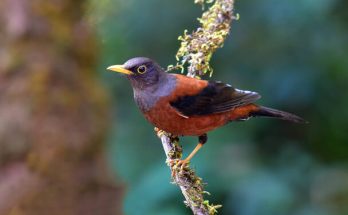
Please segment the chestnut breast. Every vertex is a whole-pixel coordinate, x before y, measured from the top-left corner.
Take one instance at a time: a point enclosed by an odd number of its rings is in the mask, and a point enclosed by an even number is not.
[[[194,95],[199,93],[204,88],[208,85],[207,81],[193,79],[185,76],[172,74],[168,76],[170,80],[166,83],[167,87],[162,89],[157,89],[161,92],[152,93],[152,95],[146,96],[138,96],[142,98],[136,98],[137,104],[144,114],[147,120],[157,127],[165,131],[176,135],[195,136],[203,134],[227,123],[230,119],[231,114],[227,112],[205,115],[193,116],[187,117],[179,113],[170,103],[178,99],[178,97]],[[145,97],[147,101],[141,101]],[[170,87],[167,85],[172,85],[175,87]]]

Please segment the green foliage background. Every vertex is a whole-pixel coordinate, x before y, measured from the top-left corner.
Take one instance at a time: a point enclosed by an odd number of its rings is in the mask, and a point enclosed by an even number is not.
[[[257,215],[279,214],[304,215],[341,215],[348,214],[348,137],[347,130],[348,110],[348,19],[347,15],[348,3],[343,0],[304,0],[289,1],[266,0],[261,1],[245,0],[236,2],[235,11],[241,15],[241,20],[233,22],[231,35],[227,39],[223,48],[217,51],[212,60],[214,71],[213,80],[220,80],[240,88],[259,92],[263,97],[259,104],[296,113],[309,121],[309,125],[300,125],[269,119],[253,119],[244,123],[232,123],[209,134],[209,141],[192,162],[198,173],[208,183],[207,190],[213,195],[209,198],[212,203],[223,203],[220,214]],[[155,59],[164,67],[170,64],[175,64],[175,54],[179,46],[177,38],[186,28],[190,31],[196,28],[201,11],[200,7],[187,0],[166,1],[156,0],[105,0],[101,1],[93,0],[87,17],[97,29],[102,48],[98,70],[114,99],[114,125],[108,140],[108,152],[111,165],[115,172],[128,187],[124,202],[124,214],[135,215],[140,214],[163,215],[186,214],[190,213],[182,204],[183,198],[178,188],[170,183],[170,173],[165,164],[165,156],[160,142],[155,135],[152,127],[142,116],[133,102],[132,90],[126,79],[115,74],[107,73],[105,69],[109,65],[122,63],[129,58],[137,56],[146,56]],[[195,146],[196,138],[186,137],[181,140],[186,154]]]

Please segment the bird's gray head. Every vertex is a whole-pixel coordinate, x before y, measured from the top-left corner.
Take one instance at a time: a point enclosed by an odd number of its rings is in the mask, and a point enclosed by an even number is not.
[[[148,58],[142,57],[138,57],[127,60],[123,65],[114,65],[107,68],[109,70],[122,73],[127,75],[127,77],[131,82],[133,88],[138,89],[144,89],[148,87],[152,87],[158,83],[161,76],[165,75],[166,74],[162,68],[154,61]]]

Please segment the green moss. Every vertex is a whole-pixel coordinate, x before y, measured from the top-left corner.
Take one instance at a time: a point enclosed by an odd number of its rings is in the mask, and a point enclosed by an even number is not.
[[[173,65],[168,66],[168,71],[175,69],[181,69],[182,72],[186,67],[187,69],[188,76],[199,78],[206,73],[212,74],[213,70],[210,65],[210,61],[214,52],[219,48],[223,46],[225,39],[229,33],[230,29],[230,23],[233,18],[233,0],[195,0],[195,3],[201,4],[203,9],[205,4],[209,4],[213,3],[208,10],[203,13],[202,17],[198,19],[201,25],[198,29],[190,34],[185,30],[182,36],[178,36],[178,40],[182,43],[176,55],[177,63],[174,67]],[[180,168],[169,162],[168,164],[175,173],[174,181],[173,182],[185,188],[183,192],[186,199],[185,204],[193,210],[196,211],[200,211],[204,214],[208,214],[210,215],[217,214],[217,209],[223,206],[210,204],[208,200],[204,200],[204,194],[209,193],[204,190],[204,184],[201,178],[196,175],[194,170],[188,167],[188,165]],[[182,149],[179,145],[178,139],[171,138],[171,149],[167,156],[171,159],[181,159],[182,155]],[[157,130],[159,136],[164,135],[170,136],[170,135]]]
[[[208,10],[203,13],[202,17],[197,19],[201,25],[198,29],[190,34],[185,30],[183,35],[179,36],[178,40],[181,41],[181,45],[176,55],[177,62],[183,67],[187,65],[188,76],[200,76],[209,73],[212,75],[212,69],[210,65],[210,61],[213,54],[218,48],[222,47],[225,39],[229,33],[230,29],[230,21],[234,18],[232,14],[233,1],[229,0],[216,0],[212,6]],[[196,0],[195,3],[205,4],[206,3],[212,3],[213,1]]]

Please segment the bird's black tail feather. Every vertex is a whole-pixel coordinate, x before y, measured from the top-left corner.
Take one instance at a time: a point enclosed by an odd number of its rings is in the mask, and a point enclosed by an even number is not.
[[[286,112],[274,109],[261,106],[259,106],[258,110],[251,113],[251,116],[255,117],[259,116],[276,118],[280,119],[297,123],[309,123],[302,118],[293,114]]]

